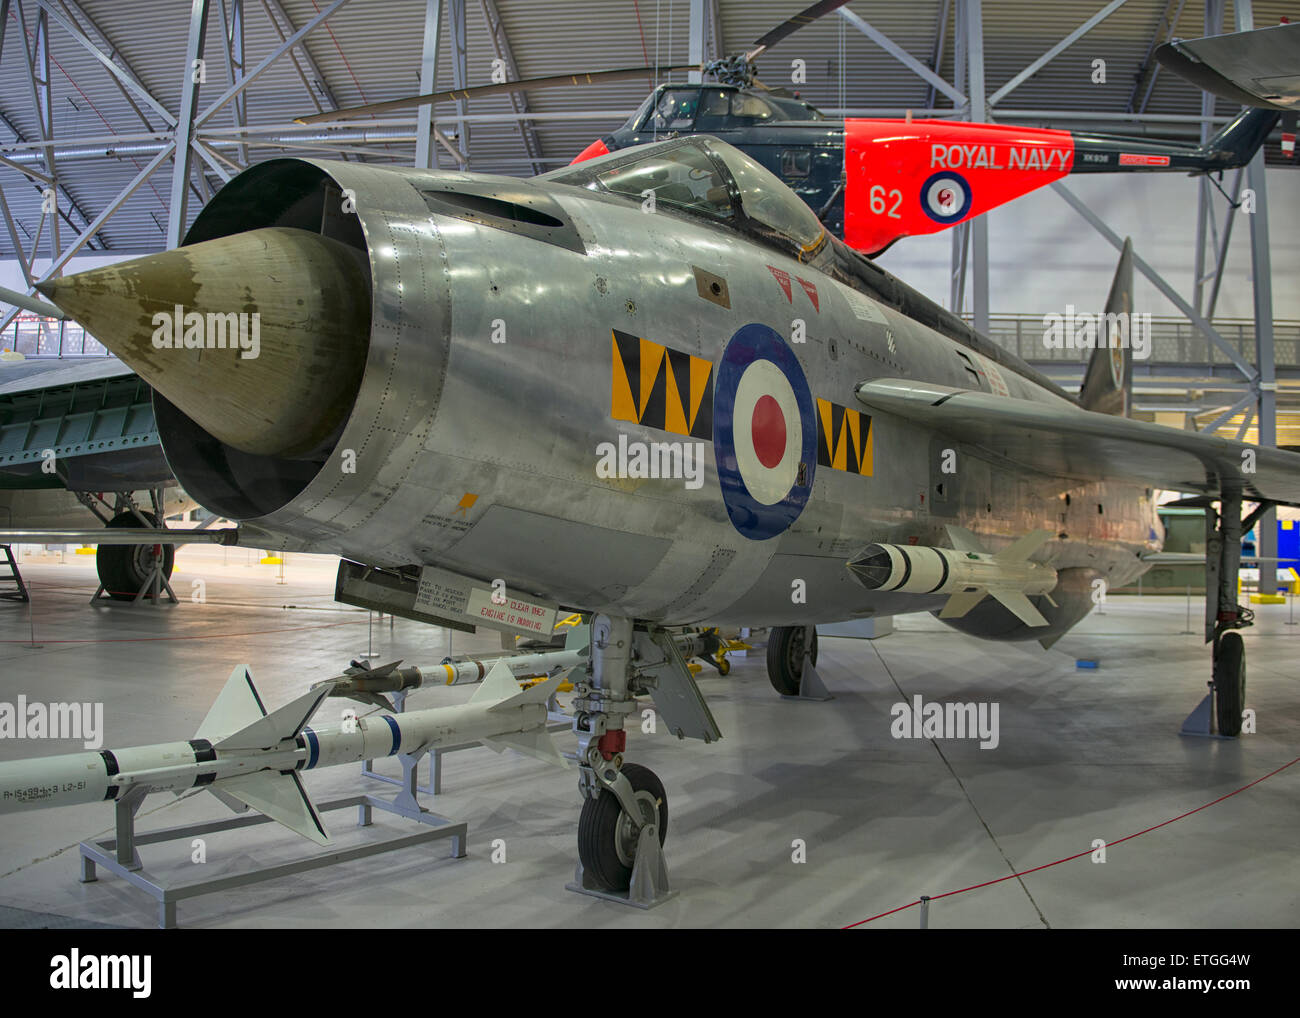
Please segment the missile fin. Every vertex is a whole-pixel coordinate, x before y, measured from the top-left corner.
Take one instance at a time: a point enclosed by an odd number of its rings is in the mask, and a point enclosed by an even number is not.
[[[545,703],[558,686],[567,678],[572,669],[567,669],[546,680],[535,684],[522,692],[516,691],[516,693],[488,707],[489,711],[496,712],[518,707],[529,703]]]
[[[959,618],[964,616],[988,595],[989,591],[982,587],[972,592],[959,592],[950,596],[939,616],[941,618]]]
[[[1006,588],[990,588],[987,593],[996,599],[1023,622],[1030,626],[1047,626],[1049,623],[1033,605],[1022,591]]]
[[[519,694],[520,690],[518,682],[503,658],[497,660],[484,679],[467,702],[476,703],[487,701],[501,701]]]
[[[247,665],[237,665],[232,671],[226,683],[196,733],[196,738],[215,742],[262,719],[267,713]]]
[[[970,552],[980,554],[986,554],[986,550],[977,537],[968,529],[955,525],[947,525],[946,530],[955,550],[962,552]]]
[[[1015,562],[1028,560],[1030,556],[1042,546],[1051,535],[1051,531],[1045,530],[1036,530],[1021,538],[1008,548],[996,554],[994,560],[1001,563]]]
[[[294,738],[308,722],[322,701],[329,694],[331,687],[327,685],[311,689],[270,714],[260,718],[216,743],[215,748],[223,750],[264,749],[273,747],[283,740]]]
[[[331,840],[316,809],[307,794],[296,772],[277,772],[264,770],[220,780],[210,787],[240,801],[319,845],[329,845]]]
[[[570,767],[570,761],[561,754],[550,733],[543,726],[522,732],[500,735],[482,740],[484,744],[499,753],[508,748],[533,757],[543,762],[566,768]]]
[[[584,624],[580,624],[570,628],[565,637],[564,650],[568,652],[581,652],[588,649],[590,642],[590,627]]]

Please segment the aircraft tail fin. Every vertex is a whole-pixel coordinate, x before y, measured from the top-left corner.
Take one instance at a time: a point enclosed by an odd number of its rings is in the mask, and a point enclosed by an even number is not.
[[[1133,331],[1144,327],[1143,319],[1133,314],[1133,255],[1131,239],[1126,238],[1103,314],[1096,333],[1096,347],[1089,362],[1079,397],[1080,403],[1087,410],[1119,416],[1129,416],[1131,402],[1133,347],[1146,345],[1149,350],[1150,336],[1135,335]]]
[[[1263,144],[1282,114],[1278,109],[1251,108],[1244,111],[1209,140],[1206,146],[1208,156],[1221,155],[1225,157],[1224,168],[1244,167]]]

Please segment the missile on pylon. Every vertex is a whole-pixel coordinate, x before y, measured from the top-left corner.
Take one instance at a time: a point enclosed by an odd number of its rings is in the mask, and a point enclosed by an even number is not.
[[[1028,599],[1028,595],[1046,595],[1057,586],[1057,571],[1028,559],[1052,534],[1044,529],[1028,534],[1000,553],[988,554],[974,535],[960,526],[947,527],[954,548],[871,544],[847,564],[854,578],[869,590],[892,593],[951,594],[939,618],[961,618],[987,596],[992,596],[1028,626],[1045,626],[1049,623]]]
[[[400,660],[372,668],[363,662],[353,661],[342,674],[315,684],[312,688],[328,686],[331,697],[344,697],[392,710],[392,704],[381,694],[408,690],[435,683],[450,685],[479,683],[499,664],[504,664],[518,680],[552,674],[558,669],[568,670],[585,664],[589,658],[588,637],[585,629],[570,631],[563,649],[486,658],[466,657],[458,659],[449,658],[438,664],[401,666]],[[684,659],[716,655],[721,643],[715,631],[676,634],[673,639]]]
[[[271,713],[266,711],[247,666],[236,667],[192,740],[0,763],[0,813],[119,799],[132,788],[143,787],[150,792],[207,788],[224,801],[236,799],[320,845],[331,841],[300,779],[302,771],[478,741],[498,751],[511,748],[564,768],[569,765],[547,731],[547,700],[565,676],[561,673],[522,692],[509,669],[498,663],[466,703],[393,715],[372,715],[314,728],[307,724],[331,688],[320,684]]]

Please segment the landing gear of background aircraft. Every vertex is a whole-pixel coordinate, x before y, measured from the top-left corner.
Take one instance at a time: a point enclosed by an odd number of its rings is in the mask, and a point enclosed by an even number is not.
[[[1245,700],[1246,666],[1244,642],[1238,632],[1227,632],[1220,638],[1214,657],[1213,671],[1217,721],[1219,734],[1225,736],[1238,736],[1242,729]]]
[[[1212,677],[1210,691],[1183,724],[1182,735],[1236,737],[1242,733],[1245,706],[1246,663],[1244,642],[1237,630],[1253,625],[1254,612],[1238,602],[1238,579],[1242,533],[1252,528],[1273,503],[1262,502],[1243,520],[1241,516],[1242,491],[1239,487],[1225,485],[1219,496],[1220,505],[1217,512],[1210,497],[1186,501],[1204,508],[1206,516],[1206,600],[1205,639],[1212,644]]]
[[[815,666],[817,658],[818,642],[815,628],[799,626],[784,626],[770,628],[767,646],[767,669],[769,680],[775,690],[783,696],[800,697],[807,638],[805,633],[811,628],[812,634],[810,651],[807,656]]]
[[[130,545],[110,545],[102,544],[97,547],[96,563],[99,579],[105,593],[115,600],[133,601],[152,576],[155,565],[159,565],[163,580],[169,579],[174,567],[175,546],[150,544]],[[162,525],[157,516],[149,512],[128,510],[119,513],[106,523],[109,528],[133,528],[158,527]]]

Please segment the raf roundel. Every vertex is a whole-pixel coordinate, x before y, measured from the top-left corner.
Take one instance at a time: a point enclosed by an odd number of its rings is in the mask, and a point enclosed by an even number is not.
[[[811,491],[816,461],[816,429],[812,394],[795,354],[775,330],[758,323],[743,326],[726,345],[718,369],[714,406],[714,439],[720,486],[729,517],[739,533],[753,540],[765,540],[783,533],[801,513]]]
[[[920,196],[922,209],[932,220],[945,225],[957,222],[969,214],[971,203],[971,189],[964,177],[955,171],[945,170],[932,175],[921,185]]]

